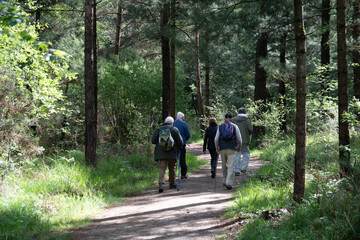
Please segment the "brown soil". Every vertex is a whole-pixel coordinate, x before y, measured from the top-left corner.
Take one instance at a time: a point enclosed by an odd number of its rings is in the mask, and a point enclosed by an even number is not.
[[[219,159],[216,179],[210,178],[210,164],[205,165],[199,170],[190,174],[189,178],[185,180],[180,180],[180,190],[170,190],[167,183],[163,193],[158,193],[157,185],[136,196],[125,199],[123,203],[112,207],[93,217],[93,223],[83,228],[72,231],[73,239],[77,240],[90,239],[88,240],[109,239],[199,239],[203,240],[214,239],[216,235],[226,234],[230,240],[236,234],[236,226],[240,223],[230,219],[219,219],[225,213],[227,208],[230,207],[234,198],[235,190],[227,190],[222,184],[222,180],[221,159]],[[235,187],[242,183],[256,171],[265,161],[251,157],[247,174],[235,177]],[[187,151],[210,161],[210,155],[202,153],[202,146],[190,143],[187,147]]]

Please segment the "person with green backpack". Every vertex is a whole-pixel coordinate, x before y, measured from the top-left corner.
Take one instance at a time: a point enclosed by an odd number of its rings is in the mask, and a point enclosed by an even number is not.
[[[174,119],[170,116],[165,119],[164,123],[154,132],[151,140],[153,144],[156,144],[154,154],[154,158],[159,164],[159,176],[158,180],[159,186],[159,193],[164,192],[166,166],[169,170],[169,184],[170,189],[176,189],[177,185],[175,184],[176,174],[176,163],[179,155],[179,151],[183,145],[183,140],[179,131],[174,125],[173,127]]]

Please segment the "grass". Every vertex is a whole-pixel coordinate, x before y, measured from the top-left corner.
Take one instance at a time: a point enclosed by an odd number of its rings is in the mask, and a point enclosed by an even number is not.
[[[199,128],[195,129],[197,130],[191,130],[191,137],[188,142],[189,143],[199,144],[201,145],[203,144],[203,140],[204,138],[203,134]]]
[[[331,135],[324,137],[320,135],[308,136],[307,147],[306,182],[305,197],[302,204],[297,204],[292,200],[293,182],[293,160],[295,144],[294,138],[289,138],[283,141],[279,141],[263,150],[255,150],[251,153],[270,161],[260,169],[253,178],[249,179],[246,183],[241,185],[236,189],[237,193],[233,205],[224,217],[235,217],[246,220],[247,224],[241,227],[237,239],[360,239],[360,176],[360,169],[357,163],[360,148],[358,135],[352,138],[352,146],[353,176],[346,178],[339,179],[339,168],[337,160],[337,140]],[[277,214],[280,210],[286,210],[284,214]],[[264,213],[270,213],[270,218],[266,218]]]
[[[157,184],[158,172],[158,167],[152,156],[141,154],[136,154],[125,157],[119,156],[101,156],[97,168],[93,169],[84,163],[84,156],[82,152],[73,151],[64,156],[56,156],[46,159],[46,164],[41,164],[11,174],[5,177],[1,184],[0,193],[0,239],[67,239],[68,235],[58,233],[89,223],[89,217],[104,208],[119,202],[125,197]],[[206,162],[191,154],[187,154],[188,169],[194,171]],[[56,235],[52,234],[57,231]]]

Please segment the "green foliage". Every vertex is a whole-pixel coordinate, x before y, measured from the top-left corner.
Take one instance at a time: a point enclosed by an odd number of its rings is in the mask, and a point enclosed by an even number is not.
[[[271,161],[258,171],[255,177],[239,187],[239,191],[230,215],[237,214],[246,218],[255,218],[254,220],[246,224],[238,239],[358,239],[360,231],[360,206],[359,201],[360,195],[359,182],[359,164],[354,164],[353,176],[347,178],[339,179],[337,140],[336,135],[320,133],[308,136],[307,147],[306,182],[305,198],[303,204],[297,205],[291,200],[292,186],[292,167],[295,143],[295,138],[288,138],[262,150],[261,157]],[[262,213],[266,210],[271,212],[284,207],[291,213],[286,217],[276,216],[271,220],[265,220]],[[354,143],[352,161],[357,163],[359,148],[357,135],[351,139]]]
[[[354,98],[353,101],[351,101],[349,105],[350,105],[350,109],[348,113],[344,113],[343,117],[350,125],[357,128],[358,129],[360,125],[359,117],[358,117],[360,114],[360,102],[358,99]]]
[[[108,60],[104,60],[99,63],[99,99],[101,103],[101,107],[100,111],[104,120],[104,126],[101,126],[107,135],[115,141],[119,140],[123,143],[136,141],[141,142],[152,133],[151,124],[154,124],[155,117],[159,114],[161,107],[161,70],[158,58],[152,61],[148,61],[130,52],[131,53],[121,55],[120,60],[114,56]]]
[[[254,178],[237,188],[237,194],[236,199],[234,203],[233,208],[234,213],[243,216],[253,216],[262,212],[262,211],[279,209],[285,207],[290,195],[289,187],[280,182],[276,183],[271,181],[262,181],[258,178]]]
[[[263,137],[266,139],[279,139],[282,134],[280,128],[282,119],[285,119],[285,115],[287,111],[281,104],[272,102],[263,103],[261,100],[256,102],[249,99],[249,104],[246,106],[249,118],[251,118],[253,126],[259,126],[265,127],[266,131],[266,136]]]
[[[75,75],[68,71],[68,66],[65,58],[59,58],[55,61],[49,61],[47,53],[35,48],[31,42],[23,40],[20,36],[22,31],[27,31],[36,38],[37,34],[34,28],[23,23],[11,27],[11,31],[15,33],[15,36],[4,35],[0,35],[0,100],[2,107],[0,111],[1,118],[0,123],[0,135],[2,140],[0,144],[1,153],[0,158],[0,164],[2,168],[0,175],[4,175],[8,168],[10,170],[16,168],[33,157],[41,153],[44,149],[38,145],[39,138],[46,127],[52,124],[56,119],[65,109],[65,105],[62,104],[64,97],[60,88],[61,84],[64,79],[72,79]]]
[[[0,34],[2,35],[6,35],[10,37],[16,37],[16,36],[20,37],[24,40],[27,41],[33,41],[34,37],[25,30],[24,30],[20,32],[14,32],[12,27],[13,27],[18,24],[21,24],[25,19],[27,15],[26,13],[21,10],[18,6],[12,3],[5,1],[1,0],[0,3]]]
[[[324,76],[326,70],[330,71],[333,70],[329,67],[320,66],[316,68],[314,72],[308,75],[307,80],[308,89],[307,98],[307,120],[307,130],[311,133],[316,133],[320,131],[335,133],[336,131],[338,110],[337,101],[337,82],[336,78],[332,79]]]
[[[158,177],[158,167],[152,156],[139,153],[127,157],[121,156],[99,156],[99,162],[97,168],[93,169],[85,163],[83,152],[72,151],[65,155],[55,155],[45,159],[21,172],[20,171],[7,175],[1,183],[0,190],[0,239],[43,239],[52,238],[49,233],[57,231],[62,231],[77,227],[88,222],[88,218],[105,207],[119,202],[122,198],[133,194],[156,184]],[[197,169],[208,161],[199,159],[191,154],[187,154],[187,164],[192,171]]]

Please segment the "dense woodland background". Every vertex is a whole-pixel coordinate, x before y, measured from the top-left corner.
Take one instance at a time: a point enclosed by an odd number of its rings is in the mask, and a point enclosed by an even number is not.
[[[349,228],[337,230],[328,239],[359,238],[360,215],[355,210],[359,208],[359,155],[360,43],[360,3],[356,0],[280,0],[276,1],[256,0],[165,0],[129,1],[125,0],[81,1],[63,0],[0,1],[0,106],[0,175],[4,185],[9,177],[22,172],[35,172],[38,166],[49,164],[49,156],[63,156],[72,151],[80,151],[90,166],[99,168],[99,160],[107,156],[132,156],[140,151],[150,156],[153,150],[149,140],[156,127],[169,115],[174,117],[177,111],[183,111],[195,136],[206,127],[208,118],[215,117],[221,122],[226,111],[236,115],[238,107],[246,107],[255,129],[252,139],[252,148],[265,149],[264,155],[279,155],[286,162],[275,168],[276,176],[288,186],[295,203],[309,202],[306,187],[314,178],[326,185],[332,181],[349,181],[341,189],[341,202],[347,202],[354,210],[334,210],[345,214],[334,218]],[[325,223],[318,223],[314,228],[321,228]],[[282,150],[276,150],[282,143]],[[315,202],[322,205],[321,200]]]

